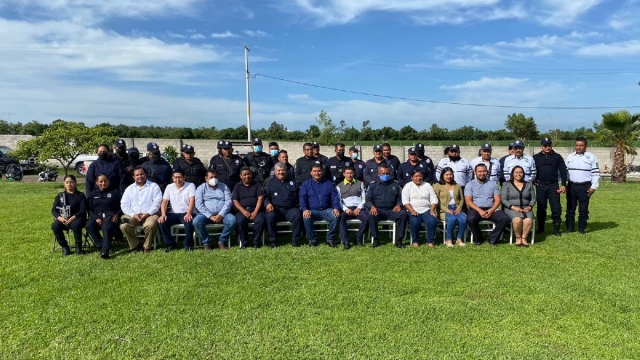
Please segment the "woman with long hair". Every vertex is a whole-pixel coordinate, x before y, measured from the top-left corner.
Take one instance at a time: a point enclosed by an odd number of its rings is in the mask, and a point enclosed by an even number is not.
[[[467,217],[465,212],[463,211],[464,199],[462,188],[455,182],[453,169],[449,167],[445,167],[442,171],[438,183],[433,186],[439,200],[438,210],[440,220],[445,220],[446,224],[446,229],[445,242],[448,247],[453,247],[453,238],[456,225],[458,226],[458,231],[456,235],[456,244],[460,246],[465,246],[463,239],[467,224]]]
[[[520,246],[529,247],[527,239],[531,231],[533,219],[533,214],[532,209],[536,202],[536,198],[532,183],[524,181],[524,169],[520,166],[514,166],[511,171],[510,180],[504,183],[501,192],[501,199],[505,212],[512,220],[513,231],[516,238],[516,246]]]

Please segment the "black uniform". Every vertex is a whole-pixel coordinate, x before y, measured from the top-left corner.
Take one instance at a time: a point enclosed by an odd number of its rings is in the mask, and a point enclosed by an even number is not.
[[[423,181],[433,184],[435,181],[435,175],[427,164],[419,161],[416,165],[411,164],[409,160],[400,166],[397,173],[397,180],[401,187],[412,181],[412,176],[415,171],[420,171],[423,175]]]
[[[106,175],[109,181],[109,190],[115,189],[119,190],[121,194],[124,193],[125,187],[124,178],[120,160],[113,159],[112,157],[108,157],[107,160],[99,159],[91,163],[87,171],[85,181],[86,179],[86,187],[88,194],[98,188],[95,182],[100,174]]]
[[[295,182],[295,168],[290,164],[289,163],[285,163],[287,176],[287,180],[290,180]],[[276,178],[275,175],[275,166],[271,169],[270,174],[270,176],[268,182],[273,180]]]
[[[363,174],[365,185],[379,180],[378,173],[378,166],[383,163],[384,163],[390,166],[390,175],[395,181],[397,168],[394,168],[392,164],[387,160],[383,158],[381,162],[379,163],[376,162],[375,158],[368,160],[365,164],[364,174]]]
[[[295,178],[298,185],[299,186],[312,176],[310,173],[312,166],[316,164],[320,164],[323,168],[325,168],[321,162],[321,161],[314,157],[302,157],[297,159],[295,165]]]
[[[206,168],[199,158],[194,157],[191,163],[186,160],[182,155],[174,161],[173,165],[173,169],[180,169],[184,171],[185,177],[185,181],[189,182],[194,184],[196,188],[200,186],[203,183],[206,176]]]
[[[119,222],[114,222],[110,220],[114,214],[122,215],[120,204],[121,196],[119,191],[115,190],[110,190],[102,191],[98,189],[89,194],[87,199],[88,203],[88,208],[89,218],[86,227],[88,233],[96,244],[96,247],[101,247],[101,254],[108,254],[111,246],[111,242],[117,232],[119,232]],[[102,224],[100,227],[95,220],[102,219]],[[100,230],[102,230],[102,236],[100,236]]]
[[[244,159],[247,166],[251,168],[254,176],[254,180],[264,185],[269,178],[270,172],[274,165],[272,157],[268,154],[262,151],[257,153],[253,152],[249,153]]]
[[[351,165],[355,170],[355,174],[354,178],[364,183],[364,175],[365,167],[366,165],[364,161],[357,159],[352,159],[352,165]]]
[[[153,158],[145,162],[141,166],[146,172],[148,180],[157,184],[161,189],[164,193],[164,190],[168,184],[172,183],[172,170],[171,166],[164,158],[159,157],[157,158]]]
[[[266,217],[267,227],[271,244],[275,245],[277,243],[276,224],[280,221],[286,221],[291,222],[293,227],[292,232],[292,244],[298,247],[302,226],[302,217],[298,202],[299,187],[293,178],[288,178],[285,182],[275,178],[268,182],[265,191],[265,206],[271,204],[274,208],[273,212],[267,212]]]
[[[374,247],[379,245],[378,238],[378,222],[381,220],[391,220],[397,223],[396,236],[395,242],[397,246],[402,246],[402,241],[404,237],[406,229],[406,225],[408,220],[408,213],[402,208],[401,189],[398,183],[393,180],[386,182],[382,182],[378,180],[370,183],[365,196],[365,206],[369,211],[369,227],[371,235],[374,239]],[[371,214],[371,209],[374,205],[379,214],[375,216]],[[402,209],[397,213],[392,210],[397,204]]]
[[[340,160],[336,155],[328,160],[325,171],[326,174],[328,174],[330,180],[335,184],[343,181],[344,177],[343,172],[345,167],[354,165],[351,159],[343,156]]]
[[[124,189],[130,185],[134,183],[133,176],[133,169],[138,165],[138,158],[133,162],[125,152],[124,158],[120,158],[117,154],[113,154],[109,157],[115,161],[120,161],[120,166],[122,173]]]
[[[560,176],[562,186],[567,186],[567,168],[562,156],[552,150],[550,153],[546,154],[542,152],[538,153],[533,156],[536,165],[537,173],[536,185],[537,217],[537,227],[540,232],[544,231],[544,224],[546,220],[547,199],[551,208],[552,220],[554,227],[554,232],[558,234],[561,223],[561,208],[558,181],[558,173]]]
[[[499,159],[500,167],[500,168],[504,170],[502,171],[498,174],[498,180],[500,185],[502,186],[502,184],[506,181],[504,173],[505,160],[511,155],[507,155],[505,156],[504,156]],[[474,170],[474,176],[475,174],[475,168]]]
[[[216,155],[211,158],[209,168],[215,170],[217,174],[217,179],[231,189],[234,189],[236,184],[240,182],[240,171],[244,164],[243,159],[234,154],[228,160],[222,155]]]
[[[436,166],[431,158],[423,154],[422,156],[418,156],[419,161],[425,164],[429,170],[432,175],[434,181],[430,183],[433,183],[439,181],[439,179],[436,179],[435,176],[436,170]]]
[[[391,166],[392,175],[394,176],[394,179],[397,179],[397,172],[401,165],[401,163],[398,157],[394,155],[390,155],[389,158],[384,158]]]
[[[67,249],[69,245],[65,239],[64,230],[71,230],[74,235],[75,245],[77,254],[82,252],[82,230],[85,226],[86,222],[86,199],[85,194],[79,191],[70,194],[65,191],[56,196],[52,206],[51,212],[54,218],[54,221],[51,227],[57,242],[63,248]],[[75,215],[76,219],[70,226],[65,225],[57,219],[60,215],[68,219]]]

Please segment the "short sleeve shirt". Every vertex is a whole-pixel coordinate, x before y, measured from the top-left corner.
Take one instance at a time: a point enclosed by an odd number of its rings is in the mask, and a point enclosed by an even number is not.
[[[474,204],[479,207],[484,208],[491,208],[494,204],[494,195],[499,195],[500,193],[497,183],[494,181],[485,181],[484,183],[480,183],[476,178],[465,185],[464,192],[465,197],[472,196]]]
[[[247,186],[242,183],[238,183],[235,187],[232,194],[233,199],[239,201],[242,207],[247,208],[255,208],[257,204],[259,197],[265,195],[261,183],[255,182],[248,186]]]

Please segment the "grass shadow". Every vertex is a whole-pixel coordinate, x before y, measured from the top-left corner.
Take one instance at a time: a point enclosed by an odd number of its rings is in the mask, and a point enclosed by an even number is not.
[[[619,227],[619,224],[615,222],[611,221],[607,222],[589,222],[587,226],[587,231],[590,232],[595,232],[603,230],[613,229]]]

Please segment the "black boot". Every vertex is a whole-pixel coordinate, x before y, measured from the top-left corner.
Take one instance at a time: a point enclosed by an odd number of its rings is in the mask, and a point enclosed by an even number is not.
[[[347,240],[347,242],[344,242],[343,245],[344,250],[349,250],[350,248],[350,244]]]
[[[404,246],[403,241],[402,239],[397,239],[395,245],[396,247],[401,249],[406,247],[405,246],[405,244]]]
[[[110,250],[103,250],[100,255],[101,258],[106,260],[110,258],[109,251]]]
[[[553,231],[554,235],[560,237],[561,235],[560,228],[560,224],[554,224],[554,229]]]
[[[76,255],[80,255],[84,254],[82,247],[82,243],[76,243],[75,250]]]
[[[379,239],[375,238],[374,239],[371,246],[373,248],[379,247],[380,245]]]
[[[70,250],[69,246],[66,246],[62,247],[62,256],[67,256],[71,254],[71,248]]]

